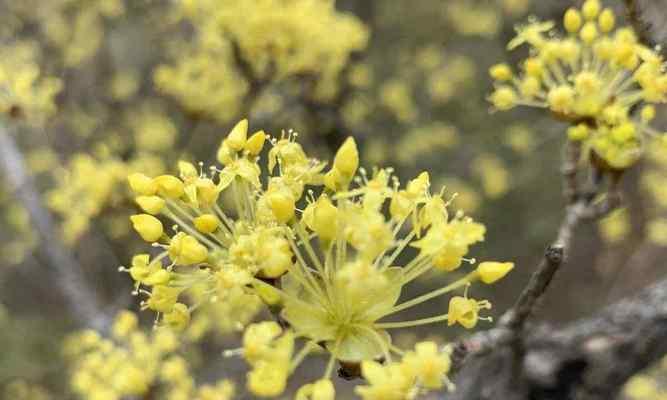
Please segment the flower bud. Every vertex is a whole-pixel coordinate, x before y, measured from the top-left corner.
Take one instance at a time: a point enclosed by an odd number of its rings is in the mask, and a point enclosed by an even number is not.
[[[314,206],[312,228],[317,234],[321,240],[329,241],[335,238],[337,233],[337,221],[338,211],[326,195],[322,195],[317,201]]]
[[[583,141],[589,137],[590,129],[586,124],[579,124],[579,125],[568,128],[567,133],[569,140],[574,141]]]
[[[600,12],[601,6],[599,0],[586,0],[582,7],[582,12],[584,16],[587,20],[592,20],[596,18]]]
[[[267,195],[267,201],[276,219],[282,223],[286,223],[294,217],[295,207],[295,200],[292,194],[285,190],[281,190]]]
[[[500,64],[496,64],[489,69],[489,73],[491,77],[495,80],[500,81],[506,81],[511,80],[513,75],[512,71],[508,65],[504,63]]]
[[[128,181],[131,188],[134,192],[140,195],[144,195],[149,196],[154,195],[157,191],[158,187],[152,178],[140,173],[133,173],[128,176]]]
[[[348,176],[352,176],[355,174],[359,164],[359,155],[354,137],[348,137],[338,151],[334,159],[333,166],[342,174]]]
[[[607,33],[611,32],[614,28],[615,24],[615,17],[614,12],[608,8],[603,10],[598,19],[598,24],[600,29],[603,33]]]
[[[480,278],[480,280],[486,284],[492,284],[506,276],[514,267],[514,263],[510,262],[481,262],[477,268],[477,272]]]
[[[582,18],[580,13],[577,9],[571,8],[566,11],[564,18],[564,26],[566,30],[570,33],[576,33],[581,28],[582,22]]]
[[[262,151],[266,138],[266,134],[262,129],[252,135],[245,144],[245,148],[248,152],[250,154],[254,156],[258,155]]]
[[[184,186],[182,181],[176,177],[171,175],[162,175],[155,178],[154,180],[158,187],[158,192],[162,195],[166,197],[173,198],[180,198],[184,193]]]
[[[217,217],[211,214],[203,214],[203,215],[196,217],[193,222],[197,230],[203,233],[211,233],[215,231],[219,227],[220,223]]]
[[[226,145],[232,150],[239,151],[243,149],[246,143],[247,138],[248,126],[248,119],[243,119],[236,124],[225,140]]]
[[[159,214],[163,209],[165,205],[165,200],[157,196],[139,196],[135,198],[135,202],[147,213],[154,215]]]
[[[130,217],[132,223],[134,228],[146,242],[155,242],[162,236],[163,232],[163,225],[158,219],[151,215],[145,214],[138,214]]]
[[[592,44],[598,36],[598,32],[597,27],[594,22],[588,22],[583,27],[580,32],[580,37],[583,42],[587,44]]]
[[[159,269],[152,273],[144,279],[141,282],[148,286],[163,285],[167,284],[171,278],[171,273],[168,271],[163,269]]]

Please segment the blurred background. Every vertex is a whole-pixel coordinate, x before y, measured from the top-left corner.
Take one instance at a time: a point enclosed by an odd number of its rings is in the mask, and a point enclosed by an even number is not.
[[[559,166],[565,127],[540,111],[492,112],[486,99],[492,87],[487,68],[498,62],[514,63],[526,54],[506,51],[506,43],[514,36],[514,26],[532,15],[557,21],[574,1],[500,0],[338,1],[216,0],[0,0],[0,103],[12,105],[12,89],[5,74],[22,73],[20,83],[31,88],[22,108],[4,109],[2,150],[14,156],[0,174],[0,397],[10,399],[76,399],[64,341],[79,328],[86,311],[107,319],[123,308],[138,311],[138,300],[131,295],[133,281],[117,270],[145,245],[131,231],[128,216],[137,211],[125,181],[128,173],[139,171],[153,175],[175,170],[177,160],[211,163],[221,140],[239,119],[249,117],[251,128],[279,136],[282,130],[294,129],[307,152],[328,160],[348,134],[357,138],[365,165],[392,166],[404,181],[427,169],[435,186],[445,185],[449,193],[459,193],[453,204],[487,225],[486,242],[470,252],[477,259],[513,260],[517,266],[510,277],[489,291],[476,286],[474,295],[491,299],[495,318],[512,304],[556,232],[563,210]],[[559,274],[537,316],[557,326],[587,316],[661,278],[667,249],[667,154],[650,148],[648,157],[623,177],[625,206],[600,222],[580,228],[569,264]],[[246,370],[242,360],[221,358],[222,350],[239,346],[239,333],[223,323],[225,310],[209,310],[197,332],[189,332],[185,351],[199,383],[228,378],[241,383]],[[397,339],[406,343],[429,337],[445,343],[463,332],[437,325],[418,329]],[[650,399],[666,395],[645,375],[629,396]],[[442,285],[442,276],[425,276],[413,290],[418,293]],[[302,366],[293,387],[313,378]],[[152,312],[139,313],[146,331],[151,331]],[[667,130],[667,109],[661,109],[657,128]],[[649,372],[652,377],[667,373],[667,363]],[[424,308],[446,309],[447,297]],[[621,1],[606,1],[623,15]],[[238,398],[248,397],[240,383]],[[341,398],[352,395],[343,388]]]

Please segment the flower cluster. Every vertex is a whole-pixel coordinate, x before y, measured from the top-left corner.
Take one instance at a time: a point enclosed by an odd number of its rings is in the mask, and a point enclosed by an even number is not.
[[[62,167],[54,170],[55,186],[45,194],[48,207],[62,218],[61,227],[64,242],[69,245],[75,243],[89,228],[94,218],[115,204],[122,204],[126,197],[124,187],[124,183],[128,174],[132,171],[139,170],[148,170],[159,172],[164,168],[159,158],[149,154],[143,154],[127,162],[112,154],[107,149],[100,152],[98,157],[85,153],[77,153]],[[115,236],[127,231],[111,227],[109,231]],[[127,227],[126,222],[120,226]],[[108,220],[113,221],[111,215]]]
[[[7,45],[0,47],[0,117],[18,118],[33,121],[41,121],[55,112],[54,98],[61,89],[62,83],[58,78],[46,76],[36,62],[37,54],[37,48],[29,43],[18,43],[13,45]]]
[[[178,61],[170,65],[162,65],[155,70],[155,80],[158,88],[179,100],[189,111],[222,122],[228,122],[240,111],[241,99],[246,96],[256,83],[248,80],[273,81],[277,82],[298,74],[309,74],[317,78],[316,92],[318,98],[330,98],[337,93],[337,78],[349,59],[351,53],[362,49],[366,46],[368,35],[365,27],[356,17],[336,10],[334,2],[318,0],[299,0],[286,2],[278,0],[243,0],[231,2],[223,7],[217,1],[205,0],[176,2],[174,9],[175,18],[191,23],[197,34],[194,44],[183,42],[176,52]],[[338,40],[330,40],[332,31]]]
[[[334,393],[329,379],[337,360],[343,370],[367,361],[392,360],[392,355],[404,356],[402,370],[410,391],[432,388],[445,381],[446,353],[425,344],[408,354],[392,344],[389,330],[442,322],[474,329],[479,320],[490,319],[479,314],[492,306],[488,301],[469,298],[467,292],[451,297],[448,313],[415,320],[401,321],[386,318],[479,281],[489,285],[502,278],[514,267],[512,263],[484,262],[446,286],[399,303],[402,288],[429,271],[450,272],[476,260],[466,258],[470,247],[484,239],[485,227],[459,212],[450,215],[443,192],[432,194],[427,172],[402,185],[391,169],[374,169],[372,175],[359,166],[359,156],[355,141],[349,137],[340,148],[328,170],[325,163],[308,157],[291,132],[270,140],[268,153],[263,148],[269,138],[262,130],[248,136],[248,121],[240,121],[223,141],[216,157],[224,168],[212,167],[206,172],[187,162],[179,162],[180,174],[151,177],[141,174],[130,174],[128,182],[137,195],[136,201],[145,213],[131,216],[132,224],[142,238],[161,251],[153,255],[141,254],[134,257],[131,268],[124,268],[136,282],[137,291],[147,296],[142,306],[158,312],[160,324],[181,330],[187,327],[193,310],[203,304],[223,304],[231,293],[244,293],[260,298],[288,329],[270,320],[246,327],[243,348],[238,350],[252,367],[247,383],[250,390],[261,396],[277,396],[284,390],[288,376],[309,353],[319,350],[330,354],[323,380],[302,388],[302,393]],[[366,399],[378,398],[383,375],[372,363],[365,366],[372,385],[359,391]],[[296,337],[306,340],[300,351],[293,355]],[[173,223],[172,232],[164,228],[163,218]],[[428,361],[431,356],[439,359],[438,364]],[[262,180],[262,168],[270,174]],[[408,367],[423,361],[424,366]]]
[[[171,400],[197,399],[202,400],[220,400],[231,399],[234,393],[234,386],[229,380],[222,380],[213,385],[205,385],[197,387],[190,371],[189,363],[177,353],[179,345],[178,338],[168,329],[159,329],[148,335],[140,329],[136,315],[128,311],[123,311],[118,314],[112,327],[112,338],[104,338],[94,331],[87,330],[73,334],[67,340],[64,347],[65,355],[71,360],[72,370],[71,385],[75,392],[85,398],[105,400],[114,400],[134,396],[149,396],[160,393],[160,398]]]
[[[656,115],[654,105],[665,101],[667,94],[667,78],[664,61],[658,52],[641,44],[630,27],[616,27],[616,18],[611,8],[602,9],[600,0],[586,0],[581,9],[569,8],[562,21],[567,35],[561,36],[554,31],[555,23],[551,21],[543,22],[535,20],[517,28],[518,35],[507,46],[511,50],[527,43],[531,54],[524,61],[518,76],[506,63],[492,66],[490,73],[496,84],[495,92],[489,98],[497,110],[507,110],[519,105],[549,109],[557,118],[567,121],[571,126],[567,131],[569,140],[584,143],[592,156],[604,169],[623,170],[632,165],[640,156],[645,136],[657,136],[661,134],[649,125]],[[638,107],[642,109],[635,118],[632,111]]]

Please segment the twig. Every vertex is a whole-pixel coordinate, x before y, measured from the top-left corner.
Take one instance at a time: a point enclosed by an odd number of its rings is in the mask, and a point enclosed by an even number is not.
[[[577,199],[567,206],[555,240],[546,250],[535,271],[513,307],[502,316],[497,326],[487,331],[476,333],[456,344],[453,356],[453,370],[459,369],[469,356],[484,354],[499,346],[511,344],[518,359],[523,355],[523,341],[525,324],[549,286],[557,272],[567,260],[572,244],[574,233],[582,221],[596,219],[618,207],[620,200],[617,186],[612,184],[604,201],[596,202],[602,180],[600,172],[593,167],[590,176],[589,187],[583,192],[576,178],[576,163],[580,152],[575,148],[570,147],[564,152],[562,171],[565,184],[563,189],[567,199]]]
[[[16,197],[28,211],[32,224],[39,236],[40,242],[38,248],[42,255],[43,260],[50,266],[54,281],[61,290],[64,296],[73,317],[80,325],[105,332],[109,325],[110,318],[103,310],[96,295],[90,288],[81,273],[82,269],[71,252],[64,247],[60,240],[57,230],[50,214],[43,206],[33,180],[27,171],[23,157],[4,122],[0,120],[0,170],[4,172],[5,177],[15,192]]]

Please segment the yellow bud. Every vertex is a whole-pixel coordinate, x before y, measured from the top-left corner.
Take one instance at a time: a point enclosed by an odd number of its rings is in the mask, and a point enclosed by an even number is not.
[[[266,135],[264,131],[260,130],[252,135],[247,141],[245,145],[245,149],[247,150],[249,154],[256,156],[261,152],[264,145],[266,139]]]
[[[503,86],[497,88],[492,94],[489,99],[497,110],[505,111],[511,109],[516,106],[518,99],[517,93],[511,88],[507,86]]]
[[[537,58],[528,58],[524,63],[524,69],[527,75],[540,79],[542,77],[544,70],[544,65],[543,61]]]
[[[203,233],[211,233],[215,231],[219,227],[220,223],[219,219],[215,216],[211,214],[205,214],[195,218],[193,222],[197,230]]]
[[[163,269],[159,269],[152,273],[145,278],[141,282],[149,286],[160,285],[164,285],[169,282],[171,278],[171,273],[168,271]]]
[[[644,123],[648,123],[654,119],[656,115],[656,111],[654,106],[652,105],[648,105],[644,107],[643,107],[641,111],[641,118]]]
[[[615,17],[614,13],[611,9],[607,8],[603,10],[598,19],[598,24],[602,33],[609,33],[614,29],[615,23]]]
[[[509,273],[514,267],[514,263],[510,262],[481,262],[477,269],[477,272],[480,278],[480,280],[486,284],[491,284],[501,279]]]
[[[165,200],[157,196],[139,196],[135,198],[136,203],[141,207],[143,211],[153,215],[159,214],[165,206]]]
[[[119,312],[114,321],[112,328],[112,334],[117,338],[122,338],[126,337],[129,333],[137,328],[138,324],[138,320],[137,316],[133,313],[129,311],[124,310]]]
[[[566,113],[570,111],[574,103],[574,98],[575,94],[574,90],[570,87],[565,85],[561,85],[550,90],[547,99],[550,106],[553,111]]]
[[[536,96],[539,92],[541,88],[541,82],[536,78],[532,76],[526,76],[521,82],[520,87],[521,93],[524,97],[531,98]]]
[[[132,223],[134,228],[146,242],[155,242],[162,236],[163,232],[163,225],[158,219],[151,215],[145,214],[138,214],[130,217]]]
[[[324,175],[323,182],[326,188],[330,189],[330,190],[334,191],[338,190],[339,184],[342,180],[341,174],[337,169],[333,168]]]
[[[182,181],[176,177],[171,175],[162,175],[155,178],[154,180],[158,187],[158,191],[161,195],[172,198],[179,198],[183,195],[184,191],[184,186]]]
[[[313,224],[312,228],[317,234],[321,240],[329,241],[335,238],[337,233],[337,221],[338,211],[326,195],[322,195],[317,201],[314,207],[313,214]]]
[[[286,223],[290,221],[294,215],[295,209],[295,200],[292,194],[285,190],[281,190],[267,195],[267,201],[276,219],[282,223]]]
[[[182,331],[188,324],[190,320],[190,312],[188,308],[185,304],[177,303],[173,306],[172,310],[164,315],[164,321],[168,326],[177,331]]]
[[[248,119],[243,119],[237,123],[227,137],[225,142],[232,150],[239,151],[243,149],[246,143],[247,138],[248,126]]]
[[[587,44],[592,44],[598,36],[598,32],[597,27],[593,22],[588,22],[583,27],[580,32],[580,37],[583,42]]]
[[[355,174],[359,164],[359,155],[354,137],[348,137],[338,151],[334,159],[333,166],[342,174],[348,176],[352,176]]]
[[[570,33],[575,33],[581,28],[582,22],[582,18],[580,13],[577,9],[571,8],[566,11],[564,18],[564,26],[566,30]]]
[[[499,81],[506,81],[511,80],[513,75],[510,67],[507,64],[503,63],[501,64],[497,64],[493,66],[489,69],[489,73],[492,78]]]
[[[128,181],[131,188],[134,192],[140,195],[144,195],[148,196],[153,195],[157,192],[158,187],[154,180],[147,176],[143,174],[139,173],[134,173],[128,176]]]
[[[588,138],[590,130],[588,126],[584,124],[579,124],[579,125],[568,128],[567,133],[569,140],[574,141],[582,141]]]
[[[224,141],[218,149],[216,157],[218,161],[224,165],[226,165],[230,164],[233,160],[233,151],[226,145],[226,141]]]
[[[592,20],[596,18],[600,12],[601,6],[599,0],[586,0],[582,7],[582,12],[584,16],[587,20]]]

